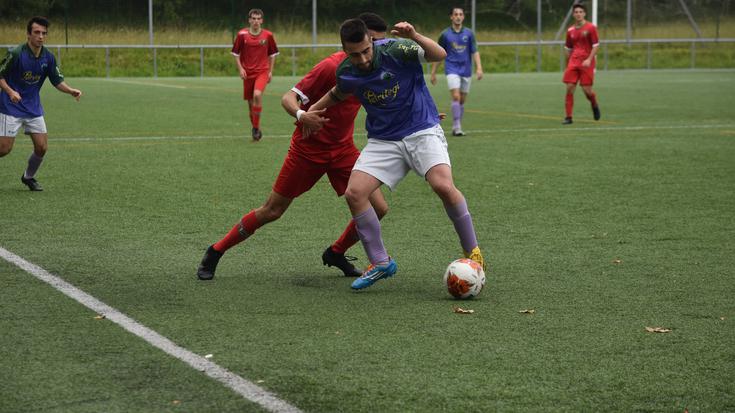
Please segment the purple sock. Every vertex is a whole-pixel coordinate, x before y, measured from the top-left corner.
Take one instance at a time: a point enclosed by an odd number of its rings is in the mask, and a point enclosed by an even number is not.
[[[461,113],[462,109],[460,103],[457,101],[453,101],[451,105],[453,121],[453,129],[460,129]]]
[[[369,260],[373,264],[385,263],[389,261],[389,257],[383,244],[380,224],[376,212],[371,206],[368,210],[353,217],[355,222],[358,234]]]
[[[460,107],[460,113],[459,117],[460,121],[463,119],[464,113],[464,104],[461,104]]]
[[[473,225],[471,216],[468,210],[466,200],[463,199],[460,203],[445,208],[447,213],[454,225],[456,231],[460,239],[460,242],[464,251],[469,252],[473,249],[478,246],[476,236]]]
[[[44,158],[39,156],[34,153],[32,153],[28,160],[28,165],[26,170],[24,174],[24,178],[29,179],[34,177],[42,162]]]

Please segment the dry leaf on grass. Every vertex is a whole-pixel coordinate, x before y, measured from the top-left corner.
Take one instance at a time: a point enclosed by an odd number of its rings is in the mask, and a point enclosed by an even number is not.
[[[178,405],[182,402],[178,400],[173,400],[172,403],[174,405]]]
[[[519,313],[524,314],[535,314],[535,309],[527,309],[523,310],[520,310]]]
[[[621,264],[622,262],[623,261],[619,259],[615,259],[611,262],[614,264]]]
[[[203,356],[205,357],[203,358],[209,359],[213,357],[213,354],[207,354]]]
[[[93,318],[96,320],[102,320],[106,318],[104,315],[97,315]]]
[[[473,314],[474,312],[474,310],[468,309],[463,309],[459,307],[453,307],[453,312],[459,314]]]
[[[672,332],[672,330],[667,328],[661,327],[645,327],[645,331],[652,333],[667,333]]]

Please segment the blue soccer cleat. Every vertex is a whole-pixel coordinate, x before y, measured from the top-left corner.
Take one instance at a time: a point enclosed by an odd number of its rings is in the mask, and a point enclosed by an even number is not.
[[[351,288],[357,290],[369,287],[377,281],[384,278],[392,277],[397,271],[397,264],[391,257],[388,263],[381,265],[370,265],[363,274],[352,283]]]

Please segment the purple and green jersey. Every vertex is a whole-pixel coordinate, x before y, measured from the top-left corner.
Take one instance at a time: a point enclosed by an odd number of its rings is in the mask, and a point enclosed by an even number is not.
[[[447,54],[445,61],[445,74],[455,74],[464,77],[470,77],[472,74],[472,56],[477,50],[475,35],[470,29],[463,27],[459,32],[455,32],[451,26],[442,32],[437,43],[446,50]]]
[[[373,56],[370,71],[363,71],[352,65],[347,57],[337,69],[337,89],[344,94],[351,94],[357,97],[367,112],[366,127],[368,138],[384,140],[397,141],[416,132],[429,128],[439,123],[438,112],[425,82],[422,64],[424,50],[412,40],[398,39],[386,43],[374,44]]]
[[[26,42],[10,50],[0,64],[0,75],[12,89],[19,93],[21,97],[21,102],[13,103],[4,91],[0,91],[0,113],[19,118],[31,118],[43,116],[44,112],[41,104],[39,92],[47,76],[55,87],[65,80],[57,65],[54,55],[46,48],[42,46],[39,56],[35,56]]]

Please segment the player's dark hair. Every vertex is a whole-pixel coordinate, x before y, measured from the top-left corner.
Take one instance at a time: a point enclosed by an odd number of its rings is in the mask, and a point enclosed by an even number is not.
[[[377,32],[387,32],[387,25],[385,21],[377,14],[370,12],[363,12],[357,18],[363,21],[368,29]]]
[[[572,10],[576,9],[577,8],[581,8],[586,14],[587,12],[587,10],[585,5],[581,3],[576,3],[575,5],[574,3]]]
[[[258,15],[260,15],[262,18],[264,15],[263,10],[256,8],[253,9],[249,10],[248,14],[248,18],[252,17],[253,14]]]
[[[48,28],[50,24],[47,18],[42,16],[34,16],[28,21],[27,28],[27,34],[31,34],[32,25],[35,23],[48,29]]]
[[[340,38],[343,45],[346,43],[357,43],[361,42],[366,38],[367,34],[367,26],[362,20],[355,18],[352,19],[349,19],[342,23],[340,27]]]
[[[452,14],[453,16],[454,10],[458,9],[461,10],[464,15],[464,9],[461,7],[457,7],[455,6],[450,8],[449,13],[450,17]]]

